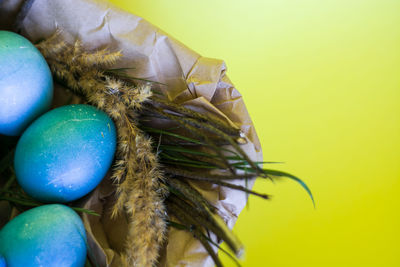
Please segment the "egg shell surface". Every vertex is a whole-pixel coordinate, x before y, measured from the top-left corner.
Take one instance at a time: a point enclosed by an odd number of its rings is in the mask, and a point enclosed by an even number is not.
[[[46,61],[37,48],[28,40],[22,36],[12,32],[4,31],[0,31],[0,134],[12,136],[20,135],[25,128],[36,118],[49,109],[53,98],[53,82],[51,73]]]
[[[87,243],[85,229],[82,221],[75,211],[66,206],[58,204],[50,204],[34,208],[20,214],[5,225],[0,231],[0,253],[5,259],[6,267],[37,267],[41,266],[52,267],[83,267],[86,261]]]
[[[14,164],[17,181],[27,194],[40,201],[48,203],[63,203],[72,201],[82,197],[94,189],[101,181],[106,174],[112,163],[116,147],[116,130],[113,122],[107,114],[89,105],[69,105],[54,109],[44,114],[30,125],[20,138],[17,144],[14,160]]]

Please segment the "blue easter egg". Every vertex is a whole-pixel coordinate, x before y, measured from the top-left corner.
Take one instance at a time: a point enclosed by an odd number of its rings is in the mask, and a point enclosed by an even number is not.
[[[4,31],[0,31],[0,134],[12,136],[20,135],[25,128],[37,117],[49,109],[52,101],[53,93],[53,86],[52,75],[45,59],[31,42],[23,37],[12,32]]]
[[[37,207],[24,212],[13,219],[4,226],[0,231],[0,254],[4,257],[7,267],[37,267],[41,266],[52,267],[66,266],[71,267],[83,267],[86,259],[87,243],[85,229],[82,221],[78,215],[70,208],[66,206],[58,204],[50,204]]]
[[[40,117],[29,126],[20,138],[17,144],[14,161],[15,172],[18,182],[27,194],[38,200],[49,203],[63,203],[72,201],[82,197],[94,189],[101,181],[106,174],[112,163],[116,147],[116,130],[113,122],[107,114],[89,105],[68,105],[51,110]]]
[[[6,267],[6,262],[4,257],[0,255],[0,267]]]

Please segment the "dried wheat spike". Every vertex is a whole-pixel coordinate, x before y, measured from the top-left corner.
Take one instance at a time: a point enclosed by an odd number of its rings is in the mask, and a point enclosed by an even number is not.
[[[106,112],[114,121],[117,127],[118,137],[118,143],[115,163],[112,176],[116,186],[116,194],[117,200],[111,214],[115,217],[118,213],[126,212],[129,218],[129,229],[125,245],[126,249],[121,256],[122,263],[127,266],[155,266],[159,255],[159,250],[165,239],[166,225],[165,219],[166,213],[163,201],[166,193],[160,184],[164,176],[160,171],[156,156],[152,151],[151,140],[144,136],[142,132],[135,126],[136,113],[152,95],[149,86],[137,87],[128,82],[106,74],[106,69],[115,63],[121,56],[121,52],[110,52],[107,48],[91,52],[84,50],[80,41],[76,41],[72,46],[60,40],[60,31],[37,45],[49,64],[51,69],[57,80],[77,94],[82,96],[91,104]]]

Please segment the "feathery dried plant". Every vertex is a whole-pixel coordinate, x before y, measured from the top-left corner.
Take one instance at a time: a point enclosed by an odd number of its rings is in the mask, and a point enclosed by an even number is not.
[[[126,266],[153,266],[157,261],[159,250],[165,239],[166,229],[166,210],[163,201],[167,192],[159,185],[163,178],[155,155],[152,151],[151,140],[136,126],[137,112],[152,94],[148,86],[135,86],[106,73],[105,70],[114,64],[121,56],[121,52],[110,52],[106,49],[90,52],[84,51],[80,42],[76,41],[72,46],[59,39],[59,32],[39,43],[37,47],[45,57],[54,75],[59,82],[65,85],[75,93],[84,97],[89,103],[106,112],[114,121],[117,127],[118,143],[114,168],[112,176],[117,186],[116,192],[117,196],[112,212],[113,218],[122,212],[126,212],[129,217],[129,230],[126,242],[124,256]]]

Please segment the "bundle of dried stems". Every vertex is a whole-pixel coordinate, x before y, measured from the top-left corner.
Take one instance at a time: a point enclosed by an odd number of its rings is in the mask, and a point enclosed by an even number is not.
[[[140,85],[132,78],[126,75],[123,70],[110,69],[122,55],[120,52],[111,52],[106,49],[88,52],[83,49],[79,40],[70,45],[62,40],[58,33],[36,45],[47,60],[56,80],[93,105],[109,114],[116,124],[118,133],[118,147],[112,175],[116,188],[116,201],[113,207],[112,217],[124,212],[129,218],[129,230],[122,258],[126,266],[153,266],[157,263],[160,248],[164,243],[168,226],[189,231],[200,241],[212,257],[217,266],[223,265],[211,246],[216,245],[207,233],[212,232],[221,240],[225,241],[231,250],[238,256],[242,250],[242,245],[231,232],[218,214],[218,210],[203,197],[188,181],[193,180],[205,181],[259,196],[267,199],[269,195],[259,194],[245,187],[226,182],[235,179],[249,179],[257,177],[289,177],[299,182],[311,194],[306,186],[297,178],[289,174],[278,171],[259,168],[259,162],[252,162],[240,146],[246,141],[239,129],[211,114],[202,114],[171,102],[152,92],[150,84]],[[162,129],[145,123],[151,118],[167,121],[179,131]],[[230,150],[223,145],[230,145]],[[222,171],[215,175],[215,170]],[[159,142],[151,142],[154,138]]]

